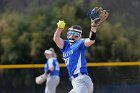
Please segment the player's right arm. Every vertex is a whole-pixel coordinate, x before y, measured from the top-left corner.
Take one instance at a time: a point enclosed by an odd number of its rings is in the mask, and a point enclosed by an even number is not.
[[[62,49],[64,45],[64,41],[61,37],[61,34],[64,29],[65,25],[65,22],[63,21],[59,21],[57,24],[57,30],[55,31],[53,39],[57,46],[61,49]]]
[[[54,34],[53,39],[57,46],[61,49],[63,48],[64,44],[64,42],[62,38],[60,37],[63,30],[64,29],[57,28],[57,29]]]

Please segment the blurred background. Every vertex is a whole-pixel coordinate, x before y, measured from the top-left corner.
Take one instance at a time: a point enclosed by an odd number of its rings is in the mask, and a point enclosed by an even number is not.
[[[96,6],[100,6],[106,9],[110,13],[108,20],[101,25],[98,29],[97,34],[96,43],[88,49],[86,57],[88,62],[96,63],[105,62],[140,62],[140,21],[139,23],[140,17],[140,0],[0,0],[0,65],[25,64],[44,64],[45,60],[46,60],[43,54],[44,50],[53,47],[57,53],[59,62],[64,63],[61,52],[55,44],[52,39],[57,26],[56,24],[60,19],[65,20],[66,24],[66,28],[62,35],[62,38],[66,39],[67,28],[74,24],[82,25],[83,29],[83,33],[82,37],[88,37],[90,29],[90,20],[87,16],[87,12]],[[140,93],[140,66],[131,66],[111,67],[88,67],[90,77],[91,77],[94,83],[94,93]],[[0,93],[44,93],[45,83],[39,86],[35,84],[35,77],[43,73],[43,68],[33,68],[29,69],[0,69]],[[65,68],[61,68],[60,73],[61,80],[59,85],[57,88],[57,93],[68,93],[72,88],[71,84],[68,78],[67,68],[63,67]]]

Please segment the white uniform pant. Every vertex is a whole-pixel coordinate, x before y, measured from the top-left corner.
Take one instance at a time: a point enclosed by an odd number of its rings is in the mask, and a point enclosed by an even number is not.
[[[93,93],[93,84],[91,78],[87,75],[79,75],[79,76],[73,79],[72,78],[72,83],[73,89],[68,93]]]
[[[48,76],[47,78],[45,90],[45,93],[56,93],[56,88],[58,85],[60,81],[60,80],[59,76]]]

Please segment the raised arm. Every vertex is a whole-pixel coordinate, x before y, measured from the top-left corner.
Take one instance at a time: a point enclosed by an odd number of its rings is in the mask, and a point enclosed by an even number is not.
[[[85,40],[85,46],[90,46],[95,42],[96,32],[97,27],[108,18],[109,14],[106,10],[101,7],[96,7],[92,9],[89,15],[89,17],[91,20],[91,30],[89,38]]]
[[[86,39],[84,44],[86,44],[84,45],[88,47],[95,43],[96,33],[97,28],[98,26],[93,23],[91,25],[91,29],[90,33],[89,38]]]
[[[55,31],[53,39],[57,46],[62,49],[64,45],[64,42],[62,38],[60,37],[63,30],[64,29],[57,28],[56,33]]]
[[[59,21],[57,24],[58,27],[57,28],[54,34],[53,39],[57,46],[61,49],[63,48],[64,44],[64,42],[62,38],[61,39],[61,34],[64,29],[65,25],[65,22],[63,21]]]

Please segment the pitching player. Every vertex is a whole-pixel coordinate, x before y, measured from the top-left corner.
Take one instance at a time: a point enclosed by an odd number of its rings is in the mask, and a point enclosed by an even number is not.
[[[46,79],[46,82],[45,93],[56,93],[56,88],[58,85],[60,81],[59,74],[60,69],[58,61],[56,57],[56,55],[53,49],[52,48],[48,50],[45,50],[44,54],[46,58],[47,59],[48,59],[45,64],[44,71],[45,73],[41,75],[36,78],[36,83],[38,84],[42,84]]]
[[[59,21],[57,24],[58,27],[57,28],[56,33],[55,31],[53,39],[57,45],[61,50],[63,54],[63,58],[65,61],[68,71],[69,75],[73,88],[69,93],[93,93],[93,84],[91,79],[88,75],[87,66],[87,62],[85,58],[85,56],[87,48],[93,44],[94,44],[96,36],[96,30],[99,24],[102,20],[96,19],[91,21],[91,29],[90,33],[89,38],[83,39],[81,39],[82,30],[81,26],[77,25],[75,25],[71,26],[68,30],[67,35],[68,40],[64,40],[60,37],[62,32],[63,32],[65,26],[65,22],[63,21]],[[106,12],[102,9],[100,9],[101,11],[105,13]]]

